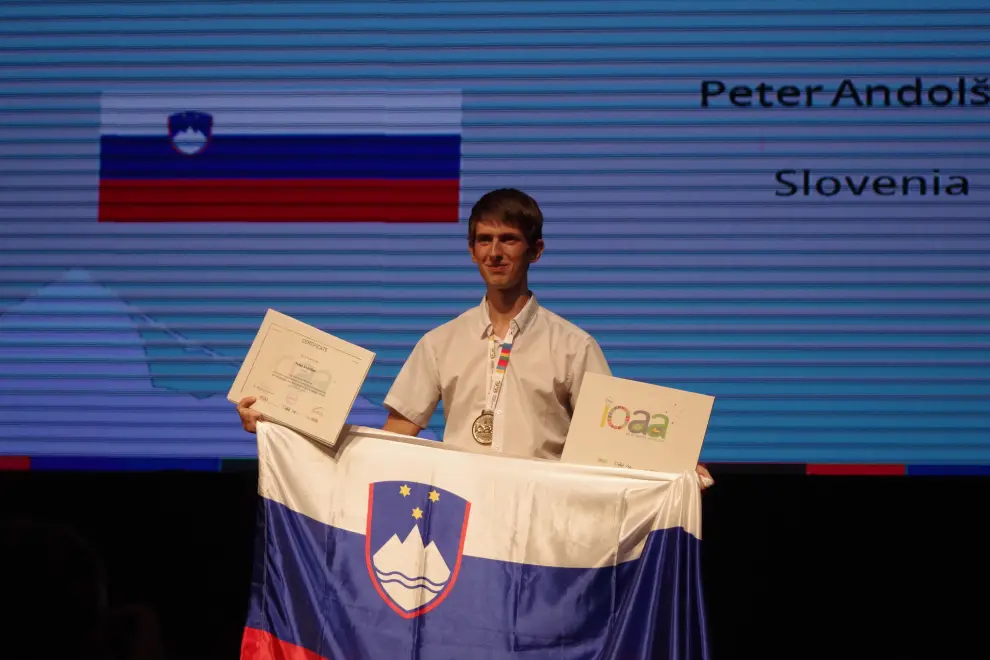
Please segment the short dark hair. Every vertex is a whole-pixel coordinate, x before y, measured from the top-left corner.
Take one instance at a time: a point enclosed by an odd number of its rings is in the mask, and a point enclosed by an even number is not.
[[[474,245],[477,223],[482,219],[488,217],[496,218],[506,224],[514,227],[522,232],[529,245],[533,246],[542,237],[543,215],[535,199],[523,192],[513,188],[503,188],[491,191],[482,196],[474,205],[469,218],[468,239],[470,245]]]

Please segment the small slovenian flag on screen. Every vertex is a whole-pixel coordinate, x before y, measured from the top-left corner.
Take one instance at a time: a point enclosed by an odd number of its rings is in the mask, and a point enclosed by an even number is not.
[[[214,92],[173,94],[130,92],[103,94],[101,100],[99,219],[104,222],[202,222],[225,221],[296,222],[456,222],[458,217],[461,139],[461,93],[454,91],[280,91]]]

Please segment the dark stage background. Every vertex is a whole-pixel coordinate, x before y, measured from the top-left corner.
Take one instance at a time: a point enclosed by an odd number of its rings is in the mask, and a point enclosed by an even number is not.
[[[704,497],[704,563],[709,632],[714,658],[808,657],[947,658],[963,652],[979,655],[984,643],[987,541],[985,535],[989,479],[977,477],[865,477],[734,474],[712,468],[717,484]],[[247,461],[244,471],[220,473],[172,472],[126,473],[62,472],[0,472],[0,505],[3,519],[30,518],[74,527],[94,545],[108,565],[113,603],[142,603],[156,611],[169,660],[236,658],[248,594],[256,504],[256,465]],[[6,574],[19,568],[3,566]]]

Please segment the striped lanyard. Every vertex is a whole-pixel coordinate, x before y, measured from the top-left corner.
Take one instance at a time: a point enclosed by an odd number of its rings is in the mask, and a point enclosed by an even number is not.
[[[497,362],[495,362],[496,352],[496,341],[494,332],[491,336],[491,343],[489,361],[490,374],[487,397],[487,412],[495,414],[496,410],[496,405],[500,395],[505,374],[509,361],[515,330],[515,325],[511,324],[510,330],[502,343]]]

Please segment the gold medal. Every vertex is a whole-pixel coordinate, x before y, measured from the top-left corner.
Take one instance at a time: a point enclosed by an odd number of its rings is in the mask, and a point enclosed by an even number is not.
[[[479,444],[486,445],[491,445],[493,438],[494,415],[488,411],[484,411],[476,418],[472,426],[472,434],[474,438]]]

